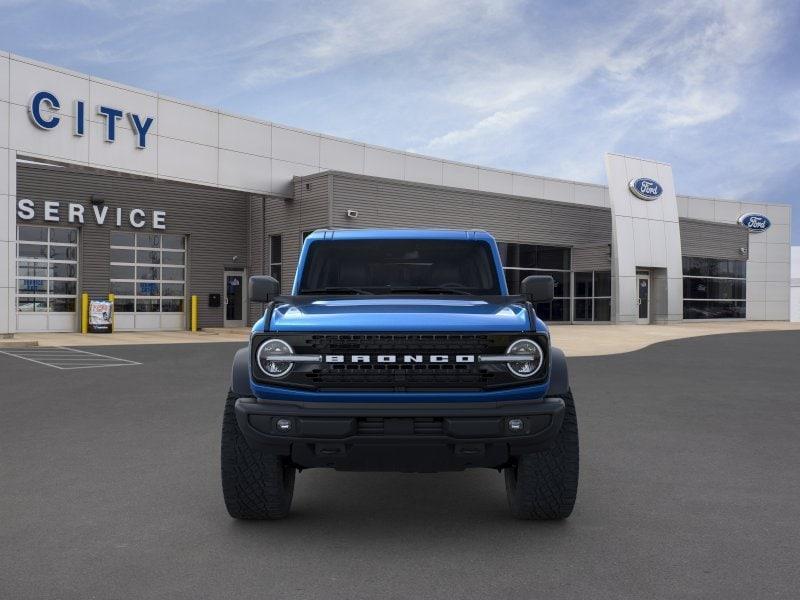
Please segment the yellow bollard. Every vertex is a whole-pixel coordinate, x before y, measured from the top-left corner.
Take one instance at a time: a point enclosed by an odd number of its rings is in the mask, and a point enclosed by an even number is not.
[[[115,300],[115,294],[109,292],[108,299],[112,304],[111,311],[111,330],[113,334],[115,327],[115,308],[114,304]]]
[[[81,334],[88,334],[88,324],[89,302],[89,294],[84,292],[81,296]]]
[[[196,332],[198,328],[198,309],[197,296],[192,294],[191,299],[191,312],[190,316],[191,322],[191,331]]]

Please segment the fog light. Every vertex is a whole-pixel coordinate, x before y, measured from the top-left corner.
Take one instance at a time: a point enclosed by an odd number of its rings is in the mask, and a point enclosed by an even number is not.
[[[291,419],[284,418],[280,418],[276,420],[276,427],[279,431],[286,432],[291,431],[293,427],[293,423]]]
[[[513,432],[518,432],[523,430],[524,426],[524,421],[520,418],[512,418],[508,420],[507,425],[508,429]]]

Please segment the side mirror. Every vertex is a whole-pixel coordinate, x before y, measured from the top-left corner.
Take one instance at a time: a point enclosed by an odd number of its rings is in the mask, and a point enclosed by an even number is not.
[[[527,296],[532,303],[536,303],[551,302],[554,297],[554,281],[552,276],[546,275],[532,275],[523,279],[520,285],[520,290],[523,295]]]
[[[275,296],[279,294],[280,284],[276,279],[270,276],[251,276],[249,279],[249,300],[255,302],[270,302]]]

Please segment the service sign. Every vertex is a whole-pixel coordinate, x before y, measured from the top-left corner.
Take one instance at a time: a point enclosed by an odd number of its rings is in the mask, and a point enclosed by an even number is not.
[[[766,231],[771,226],[771,222],[767,216],[757,213],[748,213],[739,217],[738,221],[739,225],[746,228],[751,233],[760,233]]]
[[[112,333],[113,305],[111,301],[105,300],[91,300],[89,303],[88,328],[89,333]]]
[[[637,197],[643,200],[648,201],[656,200],[661,196],[663,189],[661,185],[654,180],[647,178],[630,179],[629,186],[630,191]]]
[[[111,209],[105,204],[94,204],[87,206],[79,203],[55,201],[44,201],[37,204],[32,199],[22,198],[17,201],[17,218],[21,221],[28,221],[36,219],[38,213],[41,219],[47,222],[59,223],[65,221],[71,224],[83,224],[93,222],[100,227],[107,224],[118,228],[129,225],[134,228],[139,229],[149,227],[155,230],[166,230],[166,212],[162,210],[148,210],[137,208],[123,210],[119,207]]]

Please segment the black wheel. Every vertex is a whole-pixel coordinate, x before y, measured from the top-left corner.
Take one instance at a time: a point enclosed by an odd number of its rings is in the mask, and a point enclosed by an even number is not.
[[[562,397],[566,405],[564,419],[554,446],[548,450],[520,456],[515,464],[505,469],[505,477],[507,496],[511,512],[517,518],[531,520],[553,520],[566,518],[572,513],[577,493],[579,468],[579,449],[577,419],[571,390]]]
[[[226,507],[231,517],[239,519],[278,519],[286,516],[289,512],[292,499],[295,479],[295,468],[281,456],[251,449],[248,445],[236,422],[234,407],[237,395],[229,390],[223,417],[221,449],[221,469],[223,494]]]

